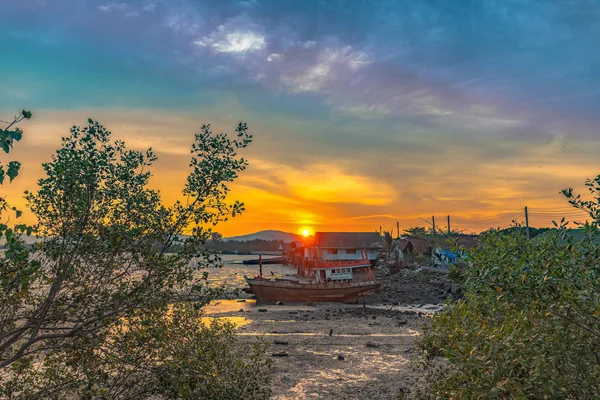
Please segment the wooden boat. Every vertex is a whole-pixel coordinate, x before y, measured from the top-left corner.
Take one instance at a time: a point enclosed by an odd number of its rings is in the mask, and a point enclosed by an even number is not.
[[[283,257],[273,257],[264,259],[263,260],[261,255],[259,259],[257,259],[243,260],[242,264],[247,265],[257,265],[261,263],[264,264],[279,264],[283,263],[284,259]]]
[[[362,260],[328,261],[315,261],[311,276],[307,279],[299,277],[295,279],[264,279],[261,275],[254,278],[245,277],[250,289],[256,296],[259,301],[266,302],[286,301],[291,302],[344,302],[353,301],[370,294],[379,289],[381,283],[376,280],[371,270],[371,262],[364,256]]]

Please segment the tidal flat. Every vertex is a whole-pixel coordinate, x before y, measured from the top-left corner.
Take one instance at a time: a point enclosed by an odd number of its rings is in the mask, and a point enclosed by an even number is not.
[[[239,337],[245,341],[262,340],[270,344],[267,355],[273,358],[272,383],[273,399],[387,399],[412,398],[416,387],[420,384],[423,372],[417,365],[418,354],[414,346],[414,341],[420,334],[431,313],[441,309],[442,305],[376,305],[324,303],[304,304],[257,305],[254,300],[220,300],[206,307],[206,313],[212,317],[223,317],[237,324]]]

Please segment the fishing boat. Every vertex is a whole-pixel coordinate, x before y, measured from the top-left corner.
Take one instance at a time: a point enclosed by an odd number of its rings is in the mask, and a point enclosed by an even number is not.
[[[371,263],[364,254],[362,259],[358,260],[315,261],[309,276],[299,276],[295,279],[266,279],[262,277],[262,268],[259,276],[252,278],[244,276],[251,290],[260,302],[274,302],[278,301],[299,302],[344,302],[355,301],[376,291],[382,284],[376,280],[371,269]]]

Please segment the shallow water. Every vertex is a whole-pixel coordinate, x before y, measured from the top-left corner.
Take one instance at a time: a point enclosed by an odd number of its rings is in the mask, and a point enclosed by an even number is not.
[[[222,268],[201,269],[199,275],[208,271],[208,280],[211,285],[217,286],[223,284],[229,291],[238,288],[248,287],[243,276],[254,277],[259,274],[259,265],[246,265],[242,264],[243,260],[258,260],[259,255],[222,255]],[[268,277],[282,278],[287,277],[295,277],[297,272],[295,267],[278,264],[268,264],[262,266],[263,272],[263,276]],[[263,256],[264,260],[278,256]]]

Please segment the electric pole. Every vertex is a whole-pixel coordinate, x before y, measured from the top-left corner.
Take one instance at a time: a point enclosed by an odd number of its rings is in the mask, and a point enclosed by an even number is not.
[[[435,218],[435,216],[432,216],[432,222],[433,234],[435,237],[436,233]]]
[[[525,206],[524,211],[526,227],[526,231],[527,239],[530,239],[529,223],[528,214],[528,208],[529,207]]]
[[[447,216],[447,222],[448,234],[450,237],[451,231],[451,226],[450,219],[450,215]]]
[[[400,232],[399,221],[397,221],[397,238],[400,239]]]

